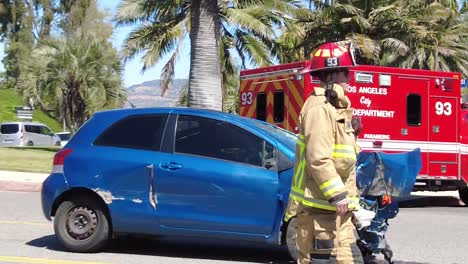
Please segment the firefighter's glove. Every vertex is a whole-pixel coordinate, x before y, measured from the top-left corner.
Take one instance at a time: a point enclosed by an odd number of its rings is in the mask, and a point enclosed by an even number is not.
[[[337,215],[343,215],[347,212],[349,211],[349,198],[347,197],[341,200],[336,203],[336,211]]]
[[[353,211],[354,216],[358,223],[358,227],[361,229],[362,228],[368,227],[371,223],[371,222],[374,218],[376,214],[374,211],[363,209],[365,208],[360,208],[359,210],[355,211]]]

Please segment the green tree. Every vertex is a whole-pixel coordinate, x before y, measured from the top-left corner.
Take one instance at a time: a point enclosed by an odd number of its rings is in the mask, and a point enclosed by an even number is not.
[[[76,34],[77,29],[84,23],[86,22],[86,15],[88,10],[91,6],[96,5],[96,0],[59,0],[57,6],[56,11],[59,16],[59,26],[63,31],[63,32],[66,37],[70,37]]]
[[[33,98],[36,105],[48,112],[52,111],[55,117],[64,123],[73,131],[79,128],[95,111],[113,108],[122,106],[126,99],[125,89],[122,87],[120,75],[121,67],[117,52],[111,47],[110,43],[99,41],[93,38],[69,38],[63,39],[49,40],[33,51],[29,60],[25,62],[24,69],[18,83],[18,88],[28,98]]]
[[[385,12],[376,16],[376,20],[380,20],[383,27],[383,21],[392,21],[392,23],[385,23],[385,27],[395,36],[399,36],[399,40],[397,41],[388,36],[388,41],[382,41],[381,64],[401,67],[449,71],[458,71],[468,77],[468,41],[468,22],[462,18],[466,15],[466,1],[465,8],[459,8],[456,1],[432,1],[432,3],[426,3],[429,1],[415,0],[408,3],[404,3],[400,2],[394,5],[390,12]]]
[[[43,40],[48,38],[51,36],[52,26],[57,10],[54,4],[54,0],[33,0],[34,7],[36,16],[40,18],[38,22],[38,39]]]
[[[41,20],[38,26],[39,37],[35,48],[27,59],[18,63],[21,68],[17,88],[22,93],[26,100],[33,99],[34,104],[66,124],[70,129],[75,130],[95,111],[123,106],[126,97],[125,90],[122,86],[120,60],[116,50],[109,41],[112,34],[112,25],[104,21],[106,15],[98,10],[96,0],[72,1],[34,0],[36,12],[45,12],[45,7],[53,7],[55,16],[59,22],[56,26],[61,29],[62,37],[54,37],[49,34],[52,27],[49,23],[50,16]]]
[[[304,30],[303,35],[295,34],[289,38],[284,37],[280,43],[289,50],[282,59],[283,63],[295,58],[293,54],[303,53],[307,59],[308,52],[321,43],[332,41],[341,41],[352,42],[358,48],[359,61],[363,64],[370,64],[385,65],[408,68],[414,68],[462,72],[466,77],[467,71],[467,36],[468,32],[466,14],[466,0],[459,6],[457,0],[415,0],[411,1],[399,0],[395,1],[381,0],[372,1],[362,0],[337,0],[332,2],[322,1],[313,1],[311,13],[297,19]]]
[[[237,57],[245,68],[246,62],[256,66],[264,66],[272,64],[278,50],[275,45],[275,28],[282,26],[292,26],[291,20],[286,17],[300,8],[301,1],[289,0],[272,0],[250,1],[245,0],[229,1],[204,0],[180,1],[162,1],[124,0],[119,7],[116,19],[120,25],[137,25],[136,29],[130,33],[125,42],[122,52],[123,59],[130,59],[143,52],[143,71],[160,61],[161,57],[167,54],[171,55],[169,61],[165,66],[161,77],[163,92],[170,86],[174,75],[174,66],[180,53],[184,38],[190,36],[191,54],[191,62],[188,95],[188,106],[210,108],[221,110],[221,103],[222,93],[226,94],[226,82],[235,72]]]
[[[4,3],[3,6],[6,10],[7,14],[5,14],[6,20],[4,25],[6,29],[3,36],[5,36],[5,56],[2,61],[5,69],[5,75],[8,88],[9,87],[15,87],[16,84],[21,71],[21,62],[27,58],[34,46],[35,40],[33,35],[34,13],[32,7],[28,1],[19,0],[15,0]]]

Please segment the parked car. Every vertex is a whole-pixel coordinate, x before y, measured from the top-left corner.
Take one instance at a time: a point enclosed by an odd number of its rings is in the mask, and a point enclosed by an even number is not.
[[[60,139],[61,146],[64,147],[68,142],[72,135],[71,132],[67,132],[66,131],[62,132],[59,132],[55,133]]]
[[[44,181],[42,191],[42,206],[45,217],[53,220],[56,237],[68,250],[76,252],[92,252],[102,248],[112,235],[135,234],[179,236],[177,235],[246,240],[272,244],[283,244],[289,241],[290,248],[295,248],[294,237],[294,228],[287,228],[289,224],[282,221],[287,206],[292,178],[296,136],[290,132],[261,121],[214,111],[185,108],[155,108],[147,109],[135,108],[101,112],[96,114],[84,124],[63,149],[54,156],[52,174]]]
[[[51,129],[44,124],[35,122],[5,122],[0,124],[0,146],[60,146],[60,138],[53,133]]]

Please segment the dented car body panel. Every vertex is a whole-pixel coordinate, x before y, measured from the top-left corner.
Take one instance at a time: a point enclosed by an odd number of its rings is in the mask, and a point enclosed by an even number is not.
[[[42,208],[44,216],[51,221],[52,209],[54,202],[61,194],[70,189],[70,188],[63,174],[53,173],[43,182],[41,197]]]
[[[74,151],[66,157],[62,174],[51,174],[44,184],[42,195],[44,214],[49,219],[53,214],[53,203],[63,193],[78,188],[84,188],[97,194],[107,206],[114,233],[134,233],[156,235],[188,235],[238,239],[278,244],[280,240],[282,221],[288,200],[292,176],[295,141],[294,135],[259,121],[219,112],[184,108],[152,108],[148,109],[131,109],[107,111],[95,114],[75,135],[66,146]],[[141,134],[140,128],[155,129],[158,139],[148,139],[148,147],[129,147],[128,142],[138,142],[137,138],[127,138],[120,136],[124,130],[120,130],[119,125],[125,123],[134,124],[135,134],[124,133],[129,137]],[[142,120],[160,120],[160,129],[148,126],[148,122],[141,124]],[[125,144],[108,143],[123,137]],[[109,134],[110,139],[103,140]]]

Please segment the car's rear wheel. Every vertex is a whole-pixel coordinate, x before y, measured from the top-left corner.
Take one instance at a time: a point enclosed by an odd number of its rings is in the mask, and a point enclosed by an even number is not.
[[[468,187],[463,187],[465,188],[459,189],[459,194],[460,198],[467,207],[468,205]]]
[[[61,146],[61,142],[59,141],[58,140],[55,144],[55,146]]]
[[[64,201],[59,207],[56,213],[54,221],[54,227],[55,233],[59,241],[69,250],[75,252],[96,252],[106,246],[110,236],[109,220],[105,212],[105,209],[103,205],[94,199],[86,197],[79,197],[68,201]]]
[[[289,223],[287,227],[286,234],[286,244],[289,254],[294,261],[296,261],[298,256],[298,250],[296,242],[297,236],[297,225],[296,218],[292,218]]]
[[[27,144],[27,146],[34,146],[34,143],[32,141],[28,141]]]

